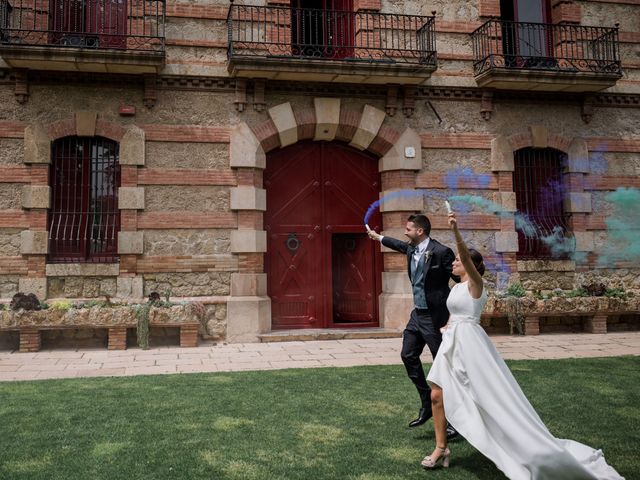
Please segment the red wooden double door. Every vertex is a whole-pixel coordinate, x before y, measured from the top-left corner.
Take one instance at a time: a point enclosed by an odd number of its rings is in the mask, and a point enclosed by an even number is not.
[[[268,236],[265,263],[268,280],[268,292],[272,302],[272,329],[293,328],[364,327],[378,325],[378,297],[380,292],[381,256],[377,243],[370,240],[365,232],[362,219],[370,204],[379,198],[379,183],[378,162],[376,158],[341,144],[320,142],[303,142],[268,154],[264,182],[267,193],[267,211],[265,217],[265,228]],[[369,223],[372,228],[381,226],[380,214],[376,211]]]

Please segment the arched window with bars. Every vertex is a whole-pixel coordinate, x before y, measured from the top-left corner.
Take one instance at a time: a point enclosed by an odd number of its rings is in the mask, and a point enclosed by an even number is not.
[[[548,245],[543,241],[542,237],[554,235],[559,227],[565,236],[569,231],[568,215],[565,213],[563,204],[566,193],[566,189],[563,179],[563,169],[566,164],[566,154],[553,148],[524,148],[517,150],[514,154],[514,164],[513,183],[516,196],[516,205],[519,212],[527,217],[536,231],[535,235],[526,235],[522,230],[518,230],[519,251],[517,255],[518,259],[550,259],[554,258]]]
[[[118,207],[118,190],[121,180],[119,161],[119,143],[102,137],[86,137],[70,136],[55,141],[52,146],[52,163],[50,169],[50,179],[52,190],[52,206],[48,216],[49,248],[48,261],[52,263],[118,263],[117,246],[117,239],[120,228],[120,213]]]

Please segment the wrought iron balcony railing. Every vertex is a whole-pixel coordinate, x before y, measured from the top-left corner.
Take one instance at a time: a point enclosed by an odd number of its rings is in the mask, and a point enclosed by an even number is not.
[[[228,56],[230,60],[245,57],[253,57],[326,61],[359,62],[431,66],[435,69],[436,59],[434,16],[405,15],[291,7],[249,6],[231,4],[228,14]]]
[[[474,72],[477,76],[494,69],[528,70],[599,74],[614,76],[622,76],[618,45],[618,28],[595,27],[559,24],[525,23],[493,19],[488,21],[472,33],[474,56]]]
[[[97,50],[110,49],[152,52],[164,52],[166,0],[0,0],[0,43],[7,45],[59,47],[72,47]]]

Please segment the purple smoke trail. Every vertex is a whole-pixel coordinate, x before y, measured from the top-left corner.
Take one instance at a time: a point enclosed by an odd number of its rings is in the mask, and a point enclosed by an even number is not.
[[[384,196],[370,205],[364,217],[364,223],[368,224],[369,220],[375,211],[380,205],[383,202],[392,200],[396,198],[407,198],[419,196],[419,197],[423,197],[425,191],[419,190],[398,190],[390,193]]]
[[[444,182],[450,190],[456,190],[460,188],[460,183],[463,179],[466,182],[470,183],[475,180],[481,188],[487,187],[491,181],[491,176],[487,174],[483,174],[475,173],[470,167],[463,167],[450,170],[444,175]]]

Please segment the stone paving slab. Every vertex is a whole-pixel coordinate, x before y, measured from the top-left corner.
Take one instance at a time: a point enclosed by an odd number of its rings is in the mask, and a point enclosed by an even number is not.
[[[43,350],[36,353],[0,352],[0,381],[11,381],[65,378],[195,373],[330,367],[348,367],[366,365],[401,365],[400,353],[402,338],[389,338],[320,340],[241,344],[203,344],[194,348],[164,346],[144,351],[136,348],[123,351],[112,351],[97,349],[65,349]],[[604,334],[547,334],[536,336],[518,336],[498,335],[490,337],[504,359],[523,360],[602,357],[629,355],[640,356],[640,332],[620,332]],[[432,361],[426,350],[421,360],[426,364]]]

